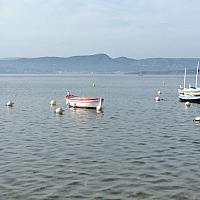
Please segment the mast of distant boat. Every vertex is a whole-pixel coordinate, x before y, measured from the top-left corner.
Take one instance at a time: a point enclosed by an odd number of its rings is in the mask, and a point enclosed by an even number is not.
[[[186,68],[185,68],[184,81],[184,87],[185,89],[186,79]]]
[[[195,88],[197,88],[198,75],[199,71],[199,60],[198,62],[197,68],[196,79]]]

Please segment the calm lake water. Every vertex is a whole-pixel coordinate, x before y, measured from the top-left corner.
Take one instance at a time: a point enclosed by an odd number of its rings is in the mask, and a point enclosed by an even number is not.
[[[177,100],[177,89],[182,81],[182,76],[143,76],[121,75],[70,75],[68,76],[0,76],[0,83],[1,96],[0,105],[0,199],[29,199],[33,200],[50,199],[94,200],[141,199],[157,199],[161,200],[178,199],[200,199],[200,124],[193,122],[193,118],[200,115],[200,104],[192,104],[191,108],[186,108],[184,104]],[[91,96],[100,96],[104,98],[104,113],[97,113],[92,110],[66,110],[61,117],[54,114],[55,108],[51,108],[48,104],[51,99],[55,99],[60,107],[65,107],[64,98],[67,89],[78,95]],[[5,102],[12,99],[15,103],[13,108],[6,108]],[[160,89],[162,101],[156,103],[154,99]],[[191,83],[195,81],[195,77],[189,77]],[[97,87],[92,87],[93,81]]]

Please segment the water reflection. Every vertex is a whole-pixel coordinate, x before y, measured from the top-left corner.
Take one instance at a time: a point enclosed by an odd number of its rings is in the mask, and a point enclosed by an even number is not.
[[[89,118],[96,118],[98,116],[102,116],[104,115],[104,111],[100,111],[98,112],[94,109],[83,109],[75,108],[77,109],[71,108],[69,109],[66,110],[66,111],[68,115],[79,118],[79,117],[82,118],[80,117]]]

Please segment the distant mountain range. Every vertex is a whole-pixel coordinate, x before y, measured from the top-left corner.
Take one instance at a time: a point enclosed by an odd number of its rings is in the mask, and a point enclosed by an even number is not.
[[[196,66],[199,58],[153,58],[139,59],[135,59],[124,57],[112,58],[105,54],[96,54],[94,55],[77,56],[67,57],[48,57],[26,58],[10,58],[0,59],[0,74],[40,74],[51,73],[49,74],[58,73],[70,73],[74,72],[81,73],[114,73],[137,74],[175,74],[184,73],[184,68],[187,67],[189,73],[196,73]]]

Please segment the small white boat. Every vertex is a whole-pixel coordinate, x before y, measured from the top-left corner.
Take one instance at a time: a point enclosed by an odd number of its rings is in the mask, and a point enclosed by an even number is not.
[[[68,107],[73,108],[80,108],[97,109],[102,108],[102,106],[104,99],[100,97],[94,98],[90,97],[86,97],[76,96],[68,93],[65,97],[65,100]]]

